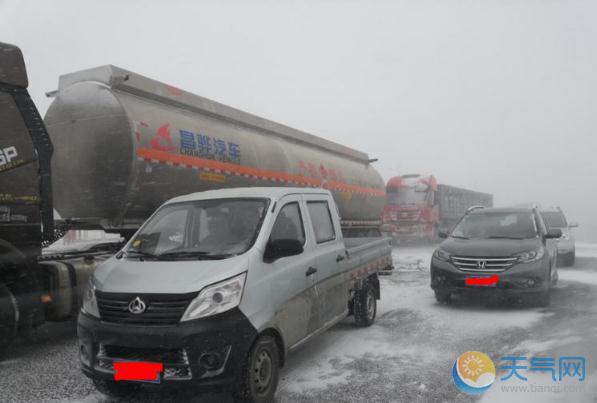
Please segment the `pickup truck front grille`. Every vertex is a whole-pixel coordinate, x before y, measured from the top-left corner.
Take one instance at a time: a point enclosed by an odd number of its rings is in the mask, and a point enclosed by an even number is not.
[[[168,294],[134,294],[112,293],[101,292],[96,290],[96,295],[100,317],[101,321],[113,323],[139,325],[174,325],[178,323],[190,302],[198,293],[166,295]],[[141,300],[145,309],[139,313],[132,313],[128,306],[137,298]]]
[[[452,256],[451,261],[460,270],[468,272],[502,272],[513,266],[519,259],[515,257],[506,257],[502,258],[490,257],[466,257]]]
[[[114,371],[114,362],[123,361],[135,361],[156,362],[164,364],[163,376],[164,380],[187,380],[192,378],[192,375],[186,350],[182,349],[137,348],[100,344],[96,359],[98,368],[103,371],[113,373]]]
[[[138,361],[157,362],[173,364],[188,365],[188,357],[186,351],[182,349],[141,348],[137,348],[111,345],[100,345],[98,356],[104,358],[111,358],[116,360],[133,361]]]

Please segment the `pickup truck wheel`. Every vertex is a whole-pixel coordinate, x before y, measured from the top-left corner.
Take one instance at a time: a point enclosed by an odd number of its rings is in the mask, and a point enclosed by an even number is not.
[[[235,402],[266,403],[272,401],[276,390],[279,379],[279,352],[278,347],[273,337],[266,335],[262,335],[256,341],[250,351],[242,370],[241,384],[238,389],[234,394],[234,398]]]
[[[124,381],[115,381],[94,379],[93,381],[94,385],[99,392],[107,396],[115,398],[125,398],[130,397],[139,391],[141,385]]]
[[[0,285],[0,358],[4,355],[15,338],[18,324],[19,312],[16,300],[14,296],[8,288],[4,285]]]
[[[362,289],[355,292],[354,303],[354,307],[353,307],[356,325],[362,327],[367,327],[373,324],[376,316],[376,302],[375,290],[371,284],[367,284]]]

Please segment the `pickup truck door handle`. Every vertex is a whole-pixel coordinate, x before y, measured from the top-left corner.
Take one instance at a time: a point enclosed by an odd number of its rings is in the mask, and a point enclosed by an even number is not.
[[[336,262],[340,262],[344,260],[346,258],[343,256],[344,255],[338,254],[336,258]]]
[[[310,276],[316,273],[317,272],[317,268],[313,267],[309,267],[307,271],[306,272],[306,276]]]

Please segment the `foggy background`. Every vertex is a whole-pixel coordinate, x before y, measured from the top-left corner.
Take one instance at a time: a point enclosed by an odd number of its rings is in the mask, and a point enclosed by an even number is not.
[[[568,0],[484,1],[246,1],[210,2],[172,1],[46,1],[0,0],[0,41],[16,44],[24,51],[33,98],[43,115],[51,102],[43,93],[57,88],[60,74],[105,64],[113,64],[246,111],[367,152],[386,180],[395,174],[416,173],[434,174],[441,183],[493,193],[497,205],[530,202],[561,206],[570,220],[580,221],[577,238],[597,241],[597,164],[595,157],[597,142],[597,2]]]

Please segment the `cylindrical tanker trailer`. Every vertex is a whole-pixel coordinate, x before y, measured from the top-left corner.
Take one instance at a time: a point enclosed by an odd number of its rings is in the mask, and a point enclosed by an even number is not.
[[[331,190],[339,207],[345,232],[351,235],[375,233],[379,227],[385,199],[384,182],[366,154],[198,96],[114,66],[104,66],[62,76],[53,101],[44,119],[54,146],[52,169],[54,205],[62,217],[123,234],[133,232],[163,202],[172,197],[193,192],[220,188],[265,186],[301,186],[323,187]]]

